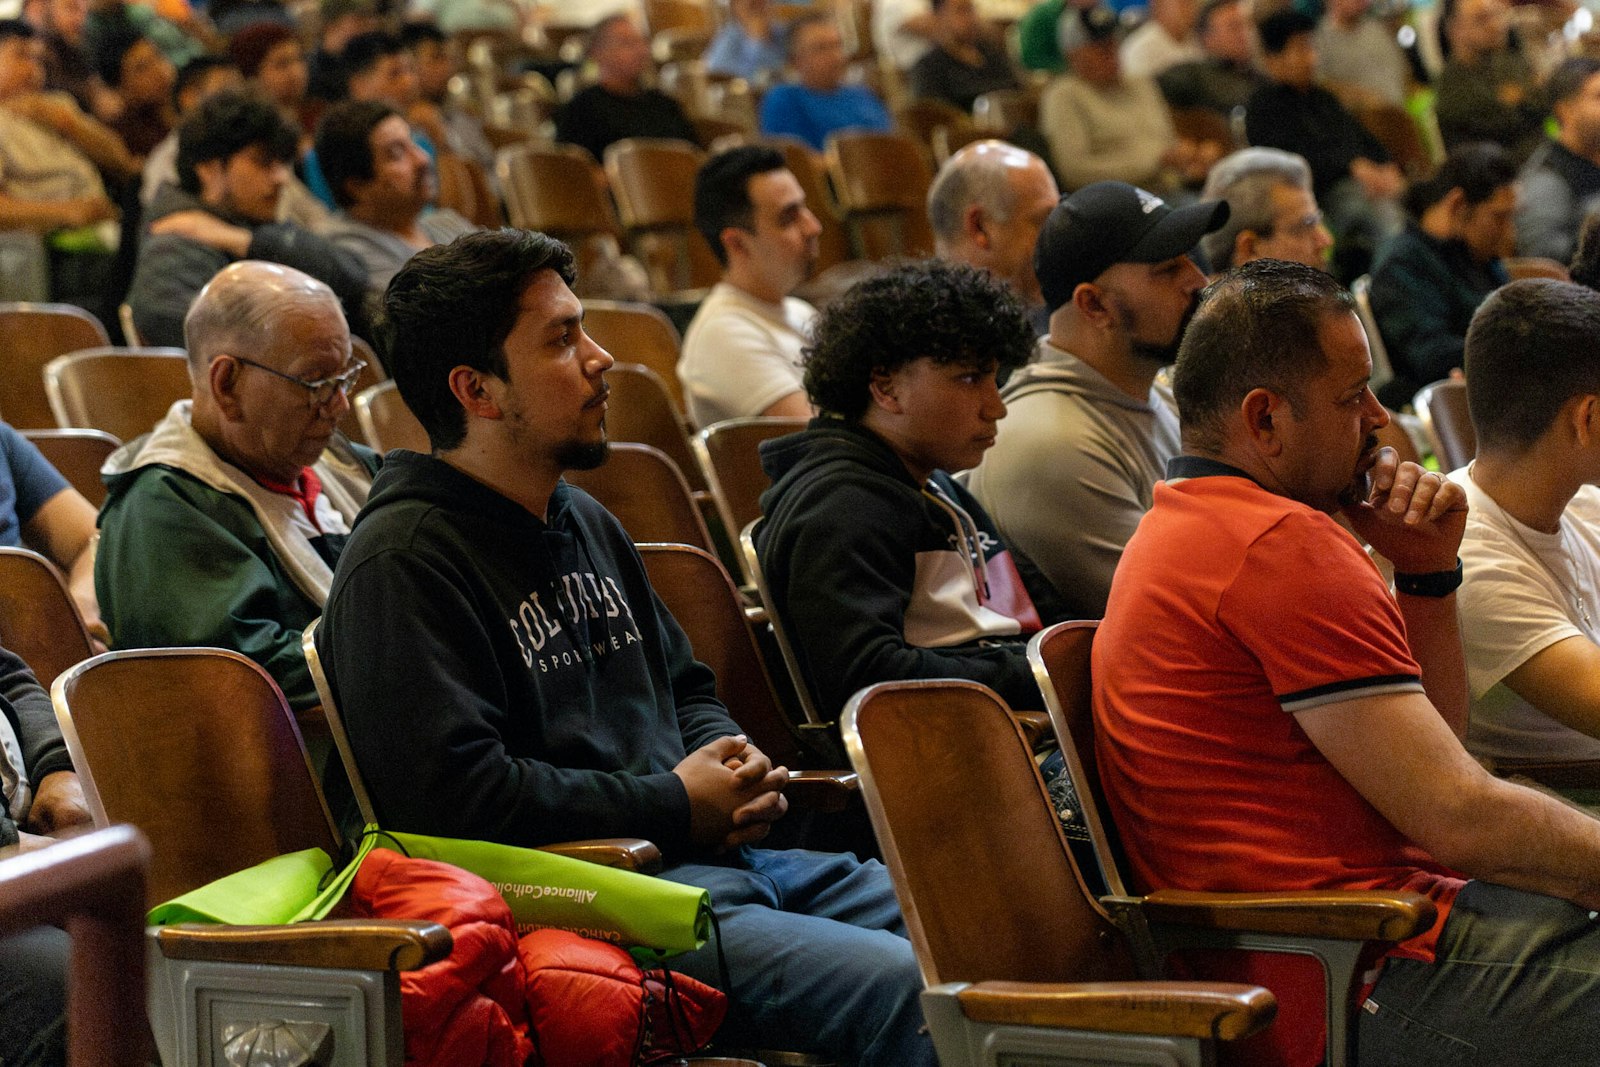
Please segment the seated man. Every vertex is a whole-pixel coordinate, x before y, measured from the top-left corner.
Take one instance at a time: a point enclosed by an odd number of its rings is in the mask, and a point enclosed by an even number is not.
[[[1042,702],[1023,652],[1028,636],[1059,616],[1053,591],[1010,553],[979,503],[950,476],[975,465],[993,443],[997,424],[1006,412],[995,377],[1026,362],[1035,340],[1017,297],[982,271],[932,260],[859,283],[818,316],[804,372],[807,392],[820,413],[806,431],[762,444],[762,464],[774,484],[763,496],[757,547],[774,609],[783,621],[821,715],[834,718],[857,689],[884,680],[957,677],[983,682],[1018,709],[1038,708]]]
[[[786,60],[788,25],[772,13],[770,0],[730,0],[727,15],[707,48],[703,58],[709,73],[744,79],[751,82],[761,82],[780,74]]]
[[[318,128],[316,150],[340,211],[319,230],[333,244],[359,257],[367,272],[369,296],[375,305],[396,271],[415,251],[448,241],[477,228],[452,210],[429,208],[438,190],[431,160],[414,141],[407,121],[392,107],[385,103],[350,101],[327,110]]]
[[[871,36],[876,53],[893,68],[902,72],[909,71],[934,44],[937,31],[932,9],[932,0],[874,0],[871,12]]]
[[[123,110],[109,125],[141,165],[152,149],[169,135],[175,123],[172,94],[177,70],[150,38],[139,33],[125,22],[118,22],[97,37],[93,52],[101,78],[122,100]]]
[[[1042,226],[1060,198],[1055,179],[1043,160],[1031,152],[1000,140],[984,140],[965,146],[950,157],[936,175],[927,196],[928,215],[938,257],[951,263],[962,263],[982,269],[1008,285],[1026,307],[1038,335],[1048,332],[1048,314],[1034,268],[1034,249]]]
[[[140,335],[147,344],[183,347],[185,315],[199,290],[227,264],[242,259],[265,260],[296,268],[325,283],[338,295],[357,333],[365,333],[363,307],[367,275],[358,258],[291,222],[275,222],[298,138],[273,103],[244,91],[228,90],[207,99],[180,126],[178,166],[180,188],[164,187],[147,208],[148,232],[141,247],[127,300]]]
[[[580,145],[602,163],[606,147],[615,142],[630,137],[675,138],[693,142],[696,136],[693,125],[677,100],[645,85],[644,76],[651,63],[650,44],[630,14],[615,14],[598,22],[589,34],[588,55],[597,67],[597,82],[577,92],[554,116],[556,141]]]
[[[1286,260],[1321,269],[1327,267],[1332,240],[1313,194],[1309,168],[1302,156],[1276,149],[1262,147],[1241,149],[1220,160],[1209,173],[1201,198],[1226,200],[1230,209],[1226,223],[1200,239],[1199,250],[1213,276],[1259,258]]]
[[[426,23],[408,23],[400,30],[399,39],[410,54],[416,74],[417,97],[403,112],[408,121],[427,136],[437,149],[472,159],[483,169],[486,179],[494,186],[495,150],[484,131],[483,123],[451,97],[448,84],[462,69],[460,43],[450,39],[436,26]]]
[[[848,63],[839,26],[826,14],[804,14],[791,24],[788,45],[789,64],[796,80],[771,87],[762,99],[759,120],[761,134],[794,136],[818,152],[823,152],[829,134],[849,128],[885,132],[891,128],[890,116],[882,101],[863,85],[845,84]]]
[[[1501,257],[1510,253],[1515,245],[1516,167],[1508,154],[1496,144],[1478,143],[1455,148],[1433,177],[1412,187],[1406,202],[1413,221],[1379,250],[1371,276],[1370,300],[1395,376],[1379,398],[1393,410],[1405,406],[1422,386],[1445,378],[1462,366],[1464,341],[1474,312],[1491,292],[1510,280]]]
[[[1172,362],[1205,277],[1188,255],[1198,240],[1229,217],[1226,205],[1208,202],[1174,210],[1149,193],[1121,183],[1097,183],[1070,196],[1052,211],[1039,236],[1035,264],[1051,316],[1049,335],[1040,341],[1036,360],[1011,377],[1002,393],[1009,414],[994,446],[968,478],[968,487],[993,517],[1007,543],[1028,557],[1053,584],[1075,618],[1100,618],[1122,549],[1147,509],[1166,462],[1178,452],[1178,428],[1169,390],[1155,379]]]
[[[1125,552],[1093,650],[1094,711],[1101,776],[1137,887],[1218,891],[1369,889],[1420,891],[1438,907],[1433,927],[1389,950],[1353,1022],[1362,1062],[1408,1064],[1447,1058],[1467,1063],[1563,1064],[1591,1045],[1600,999],[1600,821],[1543,793],[1491,777],[1461,746],[1468,709],[1455,602],[1466,500],[1460,487],[1376,446],[1389,417],[1367,386],[1372,364],[1352,300],[1327,273],[1299,265],[1258,260],[1210,287],[1186,333],[1173,376],[1185,445]],[[1321,1027],[1283,1028],[1269,1030],[1282,1062],[1318,1062]],[[1396,596],[1334,514],[1340,514],[1395,570]]]
[[[224,89],[238,88],[243,82],[240,70],[230,58],[220,56],[202,55],[178,69],[173,90],[176,118],[179,124],[196,110],[200,103]],[[145,160],[140,180],[139,201],[146,208],[164,184],[176,186],[178,182],[177,170],[178,132],[173,128],[160,143],[153,147]]]
[[[101,538],[95,569],[96,589],[116,647],[221,646],[250,656],[272,675],[296,710],[319,703],[300,648],[300,632],[319,614],[333,577],[332,569],[378,465],[376,454],[335,434],[361,363],[351,358],[350,338],[337,300],[327,286],[300,272],[271,263],[248,261],[227,266],[200,292],[184,323],[194,398],[177,402],[152,432],[122,447],[105,466],[109,494],[100,518]]]
[[[1049,144],[1055,171],[1067,189],[1078,189],[1098,181],[1116,180],[1164,191],[1187,182],[1198,184],[1221,151],[1214,142],[1180,141],[1161,93],[1152,78],[1125,75],[1121,69],[1117,43],[1118,21],[1108,8],[1099,7],[1080,13],[1069,9],[1064,18],[1069,29],[1062,36],[1071,71],[1055,78],[1046,86],[1040,101],[1040,126]]]
[[[1263,80],[1255,68],[1256,33],[1245,0],[1208,0],[1199,7],[1197,37],[1204,53],[1203,57],[1169,67],[1158,76],[1158,83],[1167,102],[1172,108],[1201,108],[1213,111],[1231,120],[1235,109],[1244,106]]]
[[[1351,248],[1341,262],[1354,274],[1364,273],[1376,246],[1404,226],[1398,200],[1404,189],[1404,178],[1381,144],[1331,93],[1317,84],[1318,57],[1314,41],[1315,21],[1297,11],[1284,9],[1261,22],[1262,63],[1270,80],[1253,94],[1247,106],[1246,124],[1249,143],[1291,151],[1306,159],[1311,170],[1315,196],[1327,214],[1329,228],[1342,245]]]
[[[726,419],[748,416],[809,416],[813,413],[801,381],[801,353],[815,308],[789,294],[810,276],[816,260],[821,225],[806,205],[804,193],[779,152],[766,146],[740,146],[712,158],[697,172],[695,188],[695,223],[724,266],[723,277],[700,306],[686,332],[677,369],[693,422],[701,428]]]
[[[994,37],[980,20],[974,0],[934,0],[932,11],[935,27],[935,43],[909,70],[908,83],[913,96],[941,100],[970,114],[977,96],[990,91],[1017,89],[1018,80],[1002,42]]]
[[[1322,77],[1366,101],[1402,107],[1406,101],[1409,73],[1408,61],[1393,31],[1384,20],[1371,14],[1372,0],[1332,0],[1316,29],[1314,37]]]
[[[1586,427],[1600,400],[1600,364],[1594,359],[1593,340],[1600,328],[1600,295],[1578,286],[1545,280],[1516,281],[1486,299],[1467,334],[1466,366],[1473,385],[1468,397],[1479,448],[1474,462],[1451,477],[1466,490],[1471,510],[1461,548],[1465,580],[1459,596],[1462,636],[1473,700],[1466,744],[1476,756],[1494,761],[1600,760],[1600,705],[1590,687],[1600,650],[1600,494],[1600,443]]]
[[[1549,257],[1565,264],[1573,255],[1582,221],[1600,205],[1600,58],[1576,56],[1562,62],[1550,76],[1545,86],[1559,133],[1536,149],[1522,172],[1517,219],[1518,255]]]
[[[1450,53],[1435,86],[1435,111],[1446,150],[1482,140],[1502,145],[1519,164],[1541,143],[1549,104],[1528,59],[1510,37],[1507,0],[1458,0],[1443,6],[1445,14],[1442,28],[1450,43]]]
[[[845,856],[750,849],[784,811],[787,773],[748,742],[715,695],[715,683],[653,591],[628,534],[595,500],[561,480],[562,471],[604,463],[608,354],[583,333],[570,250],[541,234],[503,228],[419,252],[396,276],[384,299],[392,368],[403,397],[429,433],[434,454],[392,453],[341,561],[317,640],[353,746],[385,827],[534,847],[571,837],[645,836],[662,848],[666,878],[710,889],[721,945],[673,958],[672,967],[727,991],[731,1009],[722,1033],[727,1040],[817,1052],[845,1064],[931,1066],[936,1062],[918,1007],[919,977],[885,871]]]

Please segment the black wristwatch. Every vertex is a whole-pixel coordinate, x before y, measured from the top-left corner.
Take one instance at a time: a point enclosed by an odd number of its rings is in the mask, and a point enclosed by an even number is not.
[[[1397,592],[1413,596],[1440,598],[1448,596],[1457,591],[1463,580],[1463,566],[1458,556],[1455,567],[1449,570],[1421,573],[1409,573],[1395,572],[1394,581]]]

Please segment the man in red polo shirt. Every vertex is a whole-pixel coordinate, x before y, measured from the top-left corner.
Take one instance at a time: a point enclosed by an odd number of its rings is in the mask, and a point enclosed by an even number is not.
[[[1276,261],[1250,263],[1208,289],[1183,341],[1173,377],[1184,444],[1119,565],[1093,655],[1100,766],[1135,879],[1144,886],[1195,889],[1409,889],[1427,894],[1440,908],[1435,926],[1391,951],[1359,1017],[1361,1063],[1430,1063],[1442,1044],[1467,1063],[1587,1063],[1600,1032],[1600,896],[1600,822],[1543,794],[1489,776],[1461,747],[1468,704],[1454,602],[1466,502],[1458,486],[1378,448],[1375,433],[1389,418],[1368,387],[1371,359],[1349,295],[1320,270]],[[1395,568],[1396,596],[1353,538],[1332,520],[1337,512]],[[1321,1054],[1285,1032],[1279,1042],[1287,1061]]]

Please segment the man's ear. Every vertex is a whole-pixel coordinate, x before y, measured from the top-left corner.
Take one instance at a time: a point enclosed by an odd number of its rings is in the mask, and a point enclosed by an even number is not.
[[[1257,247],[1262,237],[1255,231],[1248,229],[1239,231],[1236,235],[1231,263],[1237,265],[1248,262],[1259,257]]]
[[[880,368],[874,368],[869,381],[869,392],[872,403],[890,414],[902,414],[904,409],[896,394],[897,384],[893,374]]]
[[[745,241],[750,237],[749,232],[739,227],[731,226],[724,228],[719,235],[730,260],[732,259],[732,252],[737,248],[741,255],[748,255],[750,251]]]
[[[452,393],[468,415],[490,420],[499,420],[504,414],[499,402],[498,381],[492,376],[464,365],[458,365],[449,372],[448,381]]]
[[[1593,447],[1600,442],[1600,397],[1593,394],[1586,394],[1574,398],[1570,403],[1570,408],[1565,414],[1572,429],[1579,447],[1588,448]]]
[[[1095,284],[1086,282],[1078,285],[1071,294],[1070,301],[1084,321],[1094,326],[1103,327],[1109,325],[1114,316],[1113,311],[1106,299],[1103,291]]]
[[[1249,392],[1240,404],[1239,411],[1252,443],[1259,454],[1266,456],[1275,456],[1282,452],[1283,444],[1280,434],[1281,428],[1275,421],[1286,411],[1287,400],[1264,388],[1257,388]]]
[[[242,408],[236,391],[243,367],[234,358],[225,354],[219,354],[213,357],[207,369],[207,382],[214,403],[226,421],[240,421],[243,417]]]
[[[962,229],[969,239],[976,247],[988,251],[992,244],[992,240],[986,229],[986,218],[983,206],[974,203],[968,205],[962,217]]]
[[[224,180],[223,175],[226,161],[219,159],[195,163],[195,172],[200,184],[200,193],[202,200],[210,202],[220,197]]]

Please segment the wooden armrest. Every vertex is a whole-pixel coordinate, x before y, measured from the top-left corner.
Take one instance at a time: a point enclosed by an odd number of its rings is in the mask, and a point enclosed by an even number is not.
[[[448,957],[453,943],[449,931],[439,923],[395,920],[326,920],[317,922],[271,926],[238,926],[183,924],[158,928],[155,937],[162,954],[169,959],[376,971],[411,971]]]
[[[1277,1001],[1271,993],[1260,987],[1227,983],[1151,981],[1055,984],[991,981],[967,986],[955,995],[964,1016],[977,1022],[1230,1040],[1248,1036],[1267,1026],[1277,1013]]]
[[[1496,761],[1494,771],[1498,776],[1510,778],[1525,778],[1552,789],[1580,788],[1600,788],[1600,761],[1592,760],[1566,761],[1508,761]]]
[[[1399,942],[1427,930],[1437,916],[1433,902],[1419,893],[1403,891],[1290,891],[1271,893],[1205,893],[1161,889],[1144,898],[1139,907],[1152,924],[1177,924],[1220,930],[1282,934],[1343,940]]]
[[[860,792],[859,777],[852,771],[790,771],[790,779],[783,792],[794,806],[808,810],[830,813],[843,812]]]
[[[1042,744],[1055,744],[1048,713],[1040,711],[1013,711],[1012,714],[1020,727],[1031,748],[1037,751]]]
[[[662,868],[661,853],[656,845],[646,840],[629,838],[583,840],[558,843],[541,846],[540,850],[606,866],[627,869],[638,873],[653,874]]]

